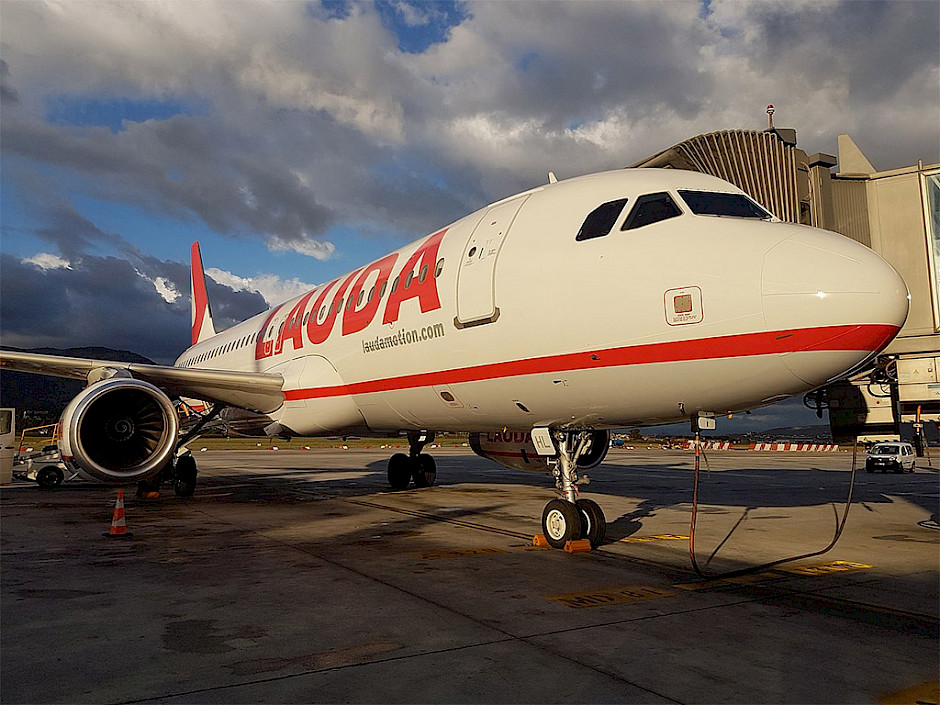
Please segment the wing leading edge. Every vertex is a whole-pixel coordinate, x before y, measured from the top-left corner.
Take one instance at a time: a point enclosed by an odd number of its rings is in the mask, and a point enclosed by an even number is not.
[[[57,356],[0,350],[0,368],[23,372],[85,380],[97,370],[123,370],[135,378],[150,382],[171,396],[186,396],[243,408],[261,413],[269,413],[280,407],[284,401],[283,378],[278,374],[187,368]]]

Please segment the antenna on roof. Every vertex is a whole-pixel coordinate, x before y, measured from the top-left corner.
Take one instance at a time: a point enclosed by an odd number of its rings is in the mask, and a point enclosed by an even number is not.
[[[554,173],[553,171],[549,171],[548,174],[549,184],[553,184],[557,182],[557,178]]]
[[[774,129],[773,116],[775,109],[773,105],[769,104],[767,107],[766,111],[768,115],[769,119],[769,129],[772,130]]]

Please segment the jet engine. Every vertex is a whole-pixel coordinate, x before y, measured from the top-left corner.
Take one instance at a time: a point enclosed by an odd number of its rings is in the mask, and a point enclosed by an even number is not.
[[[179,426],[176,410],[167,395],[151,384],[134,378],[115,377],[89,385],[68,404],[60,420],[61,437],[60,448],[64,459],[72,464],[89,480],[123,484],[141,481],[157,473],[170,459],[175,449]]]
[[[549,472],[557,456],[539,456],[528,431],[507,431],[502,432],[480,433],[470,433],[468,439],[471,449],[478,455],[513,469],[538,472]],[[609,448],[609,432],[605,430],[591,431],[591,444],[577,462],[579,469],[588,469],[598,466],[605,458]]]

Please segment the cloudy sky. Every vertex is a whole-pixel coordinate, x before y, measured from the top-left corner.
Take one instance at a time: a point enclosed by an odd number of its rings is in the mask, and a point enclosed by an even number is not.
[[[849,132],[879,170],[940,159],[940,3],[933,0],[884,2],[808,0],[623,2],[582,0],[468,2],[229,0],[68,1],[6,0],[0,6],[0,226],[0,343],[17,347],[105,345],[169,362],[189,343],[188,247],[196,239],[202,246],[217,325],[224,326],[441,227],[484,204],[543,182],[551,169],[561,178],[626,165],[695,134],[720,129],[765,127],[765,105],[775,103],[777,125],[795,127],[805,151],[836,153],[837,134]]]

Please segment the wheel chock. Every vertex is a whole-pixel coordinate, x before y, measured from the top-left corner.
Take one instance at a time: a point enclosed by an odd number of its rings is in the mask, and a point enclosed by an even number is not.
[[[564,548],[565,552],[570,553],[592,552],[592,547],[589,539],[582,539],[578,540],[567,541]]]
[[[538,534],[533,537],[532,545],[538,547],[551,547],[545,535],[543,534]]]

